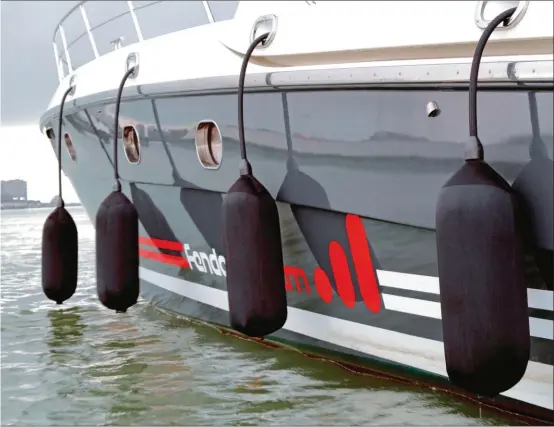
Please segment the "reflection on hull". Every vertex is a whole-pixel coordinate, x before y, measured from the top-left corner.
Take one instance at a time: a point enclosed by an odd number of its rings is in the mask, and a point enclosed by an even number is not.
[[[260,180],[278,201],[290,316],[283,330],[269,337],[311,346],[314,351],[335,351],[351,358],[372,359],[445,378],[434,229],[434,212],[438,190],[462,161],[467,94],[458,91],[362,90],[249,94],[245,103],[247,128],[246,133],[250,160]],[[234,95],[209,95],[123,102],[120,122],[140,123],[141,161],[137,166],[121,162],[122,189],[135,205],[140,218],[142,295],[151,302],[184,315],[228,327],[224,250],[221,238],[221,196],[236,178],[239,157],[235,126],[236,110]],[[531,336],[531,361],[524,380],[492,403],[552,420],[552,314],[552,217],[545,206],[553,194],[552,171],[552,92],[537,92],[535,103],[542,127],[530,126],[527,91],[499,91],[480,94],[480,114],[488,162],[510,182],[516,181],[528,217],[528,289]],[[78,155],[76,163],[64,158],[65,170],[92,219],[102,199],[111,189],[111,156],[109,148],[112,106],[108,104],[82,111],[69,111],[67,124]],[[345,222],[348,213],[362,220],[379,295],[379,310],[370,310],[359,285]],[[223,160],[218,170],[204,169],[198,161],[194,144],[194,124],[206,118],[214,119],[223,135]],[[350,273],[352,299],[338,277],[329,248],[333,245],[344,252],[344,270]],[[429,119],[422,110],[429,100],[435,100],[441,107],[441,115]],[[530,160],[529,149],[540,141],[540,159]],[[494,105],[509,105],[513,113],[498,114]],[[320,269],[329,280],[330,289],[322,282]]]

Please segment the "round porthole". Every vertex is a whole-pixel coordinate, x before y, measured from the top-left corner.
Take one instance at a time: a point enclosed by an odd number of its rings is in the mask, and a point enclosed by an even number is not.
[[[67,150],[70,157],[72,161],[76,161],[77,158],[76,151],[72,142],[70,135],[68,133],[64,133],[64,138]]]
[[[203,167],[209,169],[218,169],[222,160],[222,138],[218,127],[214,121],[208,120],[203,120],[197,125],[195,137],[195,143],[197,155],[200,162]]]
[[[140,140],[138,134],[133,126],[126,126],[123,131],[123,135],[124,149],[126,157],[129,162],[133,164],[138,164],[140,161]]]

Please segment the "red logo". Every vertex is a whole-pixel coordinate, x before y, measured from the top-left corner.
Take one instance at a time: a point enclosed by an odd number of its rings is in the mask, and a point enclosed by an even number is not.
[[[375,270],[372,262],[370,250],[361,218],[356,215],[346,214],[346,228],[350,252],[352,256],[355,271],[361,295],[367,308],[374,313],[380,312],[381,302]],[[332,271],[339,296],[347,307],[353,307],[355,303],[355,290],[346,254],[344,250],[336,240],[329,243],[329,255]],[[315,286],[321,298],[328,303],[332,300],[332,289],[328,275],[318,266],[314,272]]]
[[[372,262],[370,250],[361,218],[357,215],[346,214],[346,230],[350,254],[351,254],[355,272],[361,295],[366,306],[371,312],[378,313],[381,308],[381,302],[375,270]],[[189,245],[177,242],[139,237],[140,244],[181,253],[185,250],[185,256],[165,254],[140,248],[138,254],[142,257],[188,269],[194,268],[202,272],[226,277],[225,266],[225,257],[215,254],[208,255],[202,252],[193,251],[189,254]],[[337,241],[331,241],[328,248],[331,267],[332,272],[338,294],[345,306],[350,308],[355,306],[355,287],[346,252]],[[297,292],[304,292],[311,294],[310,283],[305,272],[302,268],[293,266],[284,266],[285,284],[287,291],[293,291],[293,285]],[[314,271],[314,281],[317,292],[322,300],[328,304],[333,300],[333,290],[329,277],[321,267],[317,267]],[[219,261],[220,270],[215,270],[210,259],[212,255]]]
[[[381,308],[381,302],[375,270],[372,262],[370,250],[361,218],[356,215],[346,214],[346,229],[350,253],[351,253],[357,280],[363,300],[367,308],[377,314]],[[355,288],[346,252],[337,241],[331,241],[329,245],[329,257],[333,276],[339,296],[345,305],[350,308],[354,307],[356,303],[355,296]],[[286,266],[284,268],[286,290],[292,291],[294,283],[297,292],[303,292],[302,283],[306,293],[311,294],[309,282],[305,272],[300,267]],[[333,289],[329,277],[321,267],[317,267],[314,272],[314,280],[316,289],[321,299],[329,304],[333,298]]]

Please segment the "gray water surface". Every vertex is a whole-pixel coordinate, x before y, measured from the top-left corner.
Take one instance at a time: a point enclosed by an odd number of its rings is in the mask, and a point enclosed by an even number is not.
[[[70,208],[79,229],[79,283],[77,293],[60,308],[42,294],[40,253],[42,226],[51,209],[1,211],[1,424],[52,425],[255,425],[263,424],[288,425],[493,425],[520,424],[517,420],[436,391],[403,385],[377,378],[355,374],[330,363],[310,359],[290,349],[272,349],[259,344],[223,335],[216,330],[161,311],[142,301],[125,314],[116,314],[102,307],[97,299],[95,288],[94,230],[82,208]]]

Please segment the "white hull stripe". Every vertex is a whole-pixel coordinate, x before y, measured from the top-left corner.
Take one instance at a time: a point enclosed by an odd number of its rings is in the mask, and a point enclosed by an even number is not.
[[[363,353],[446,377],[444,353],[442,342],[413,336],[307,311],[289,306],[287,321],[283,329]],[[554,409],[553,396],[553,373],[552,366],[536,362],[530,361],[523,379],[513,388],[501,394],[508,397],[549,409]],[[227,292],[156,272],[140,266],[140,278],[159,287],[207,305],[228,311]]]
[[[393,295],[382,293],[383,299],[386,309],[430,318],[441,319],[441,310],[440,303]],[[531,336],[541,338],[552,340],[554,339],[554,323],[552,320],[530,317],[529,319]]]
[[[440,294],[439,281],[438,277],[418,275],[412,274],[381,270],[377,270],[377,275],[381,286],[414,291],[439,295]],[[550,311],[554,311],[554,295],[553,291],[533,289],[528,289],[528,304],[529,308],[545,310]]]

